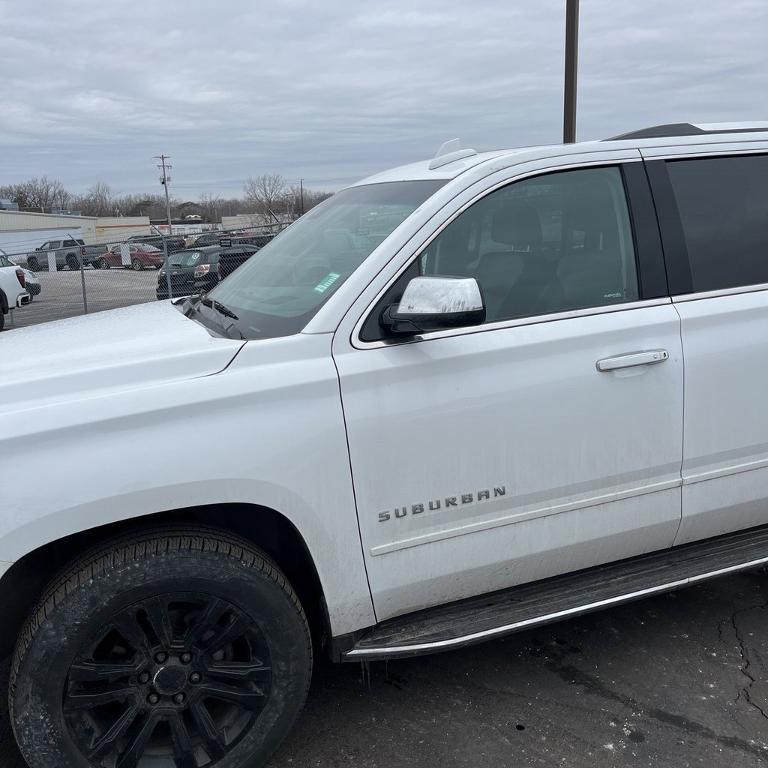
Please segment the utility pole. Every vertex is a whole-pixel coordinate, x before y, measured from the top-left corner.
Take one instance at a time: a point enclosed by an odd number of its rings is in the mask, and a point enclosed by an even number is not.
[[[304,204],[303,183],[303,179],[304,178],[300,179],[300,215],[304,215]]]
[[[173,167],[165,162],[169,159],[169,156],[162,155],[154,157],[162,162],[156,166],[162,171],[162,175],[160,181],[164,188],[166,203],[166,212],[168,227],[168,235],[172,235],[172,221],[170,207],[170,200],[169,196],[168,185],[171,180],[167,173]]]
[[[563,143],[573,143],[576,139],[577,78],[578,62],[579,0],[566,0],[566,25],[565,48],[563,139]]]
[[[169,299],[173,299],[167,238],[172,234],[172,223],[168,185],[171,180],[167,173],[172,167],[165,162],[170,158],[162,154],[159,156],[155,156],[155,159],[160,159],[161,163],[156,166],[163,172],[160,180],[165,192],[166,206],[166,212],[168,227],[168,235],[163,237],[164,265]]]

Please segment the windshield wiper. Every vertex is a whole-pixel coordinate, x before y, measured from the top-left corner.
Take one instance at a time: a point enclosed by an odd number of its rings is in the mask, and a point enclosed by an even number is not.
[[[200,298],[200,303],[210,308],[212,308],[220,314],[235,320],[239,320],[239,317],[231,310],[219,301],[211,299],[207,297]]]
[[[237,315],[220,302],[210,299],[204,294],[196,294],[191,296],[186,300],[183,311],[186,317],[190,317],[195,313],[200,314],[199,308],[201,304],[216,311],[220,315],[231,318],[236,321],[239,319]],[[218,321],[225,334],[230,335],[233,329],[241,340],[246,338],[233,321],[227,325]]]

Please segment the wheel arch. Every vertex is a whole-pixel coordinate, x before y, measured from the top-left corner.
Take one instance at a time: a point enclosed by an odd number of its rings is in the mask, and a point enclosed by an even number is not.
[[[145,515],[92,528],[56,539],[26,553],[10,567],[0,579],[0,605],[3,609],[5,630],[0,637],[0,654],[6,656],[12,653],[16,638],[25,620],[50,581],[74,559],[91,548],[112,538],[143,529],[173,525],[202,524],[242,536],[265,551],[278,565],[288,578],[301,601],[310,624],[314,643],[319,647],[330,646],[331,628],[323,589],[316,566],[302,535],[289,519],[273,508],[252,504],[232,503],[203,505]]]

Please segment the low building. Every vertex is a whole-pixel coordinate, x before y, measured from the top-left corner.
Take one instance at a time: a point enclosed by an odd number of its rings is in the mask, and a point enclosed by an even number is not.
[[[222,216],[221,222],[223,230],[229,230],[246,229],[258,227],[273,226],[286,226],[291,223],[295,217],[289,214],[277,214],[273,216],[264,214],[240,214],[232,216]]]
[[[97,241],[96,226],[97,219],[93,217],[58,215],[12,210],[0,210],[0,248],[7,254],[22,254],[33,250],[49,240],[70,238],[81,239],[88,243]]]
[[[133,235],[151,235],[152,231],[149,217],[145,216],[138,216],[134,217],[99,217],[96,221],[96,237],[98,242],[107,242],[123,240]]]

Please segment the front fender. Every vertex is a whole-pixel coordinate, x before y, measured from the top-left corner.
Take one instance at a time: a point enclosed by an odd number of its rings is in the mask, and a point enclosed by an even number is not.
[[[248,343],[232,365],[220,374],[148,386],[78,394],[76,399],[50,397],[38,407],[26,402],[23,409],[0,414],[0,435],[13,436],[0,438],[0,486],[4,493],[0,514],[0,561],[12,562],[47,543],[98,526],[185,507],[229,503],[268,507],[285,516],[301,534],[315,563],[328,608],[333,634],[343,634],[375,623],[360,543],[337,375],[330,354],[330,336],[317,335]]]

